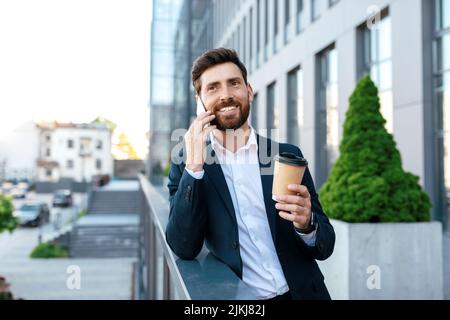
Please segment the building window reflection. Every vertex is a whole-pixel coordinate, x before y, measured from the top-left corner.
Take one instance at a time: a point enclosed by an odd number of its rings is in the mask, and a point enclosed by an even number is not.
[[[300,139],[301,129],[303,126],[303,114],[304,110],[303,101],[303,70],[299,67],[295,68],[295,69],[288,73],[288,85],[287,104],[288,108],[287,112],[288,130],[288,142],[295,145],[300,145]]]
[[[386,121],[385,125],[388,132],[393,133],[394,129],[393,118],[393,103],[392,80],[392,65],[391,42],[391,20],[386,9],[381,14],[382,19],[369,29],[365,23],[359,28],[360,38],[360,52],[359,57],[362,61],[358,73],[359,78],[368,73],[377,86],[379,91],[380,105],[380,110]]]
[[[253,101],[251,105],[251,123],[252,127],[256,130],[258,129],[258,95],[256,92],[254,95]]]
[[[317,98],[317,142],[318,140],[317,156],[319,163],[318,177],[317,178],[319,187],[325,181],[332,166],[338,157],[339,135],[338,100],[338,81],[337,77],[338,73],[337,51],[333,45],[322,52],[318,55],[317,64],[318,75]]]
[[[300,33],[303,29],[305,24],[305,20],[303,6],[303,0],[297,0],[297,16],[296,29],[297,33]]]
[[[450,209],[450,115],[450,0],[435,0],[436,16],[435,48],[434,79],[435,103],[435,110],[436,114],[435,118],[437,122],[436,127],[437,155],[439,162],[438,176],[442,179],[440,183],[443,194],[440,197],[444,208]]]
[[[274,129],[279,128],[279,114],[277,105],[276,100],[276,83],[274,82],[267,87],[267,129]]]

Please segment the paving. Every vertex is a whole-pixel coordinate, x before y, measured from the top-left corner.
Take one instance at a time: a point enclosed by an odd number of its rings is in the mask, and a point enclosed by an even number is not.
[[[132,298],[132,268],[135,258],[123,258],[55,259],[32,259],[28,256],[37,243],[38,235],[38,229],[26,228],[19,228],[11,234],[7,233],[0,234],[0,274],[4,276],[11,285],[10,289],[15,298],[42,300],[52,300],[56,299],[67,300],[127,300]],[[77,289],[75,278],[79,274],[80,289]]]

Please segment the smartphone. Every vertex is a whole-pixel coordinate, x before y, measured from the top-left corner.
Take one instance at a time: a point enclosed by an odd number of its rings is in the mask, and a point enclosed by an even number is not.
[[[197,116],[198,116],[203,113],[207,111],[207,110],[202,101],[199,97],[196,98],[197,106],[196,112]],[[212,125],[216,125],[216,119],[214,119],[208,124]]]

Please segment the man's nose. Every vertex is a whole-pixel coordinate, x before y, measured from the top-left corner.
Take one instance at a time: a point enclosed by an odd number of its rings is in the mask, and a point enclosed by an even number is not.
[[[222,89],[220,96],[220,100],[223,102],[225,102],[229,100],[233,100],[231,99],[233,98],[228,88],[226,87]]]

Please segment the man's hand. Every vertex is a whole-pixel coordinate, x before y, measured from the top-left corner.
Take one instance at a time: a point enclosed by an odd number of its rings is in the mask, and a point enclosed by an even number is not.
[[[205,127],[205,125],[212,121],[216,116],[210,112],[212,111],[208,111],[203,113],[196,118],[191,125],[185,136],[186,150],[186,168],[195,172],[203,170],[203,165],[205,161],[206,155],[206,146],[205,142],[208,134],[214,130],[217,126],[209,126]]]
[[[279,214],[282,218],[293,222],[294,226],[299,229],[305,229],[309,226],[311,218],[311,204],[310,195],[307,188],[305,186],[298,184],[293,184],[288,186],[288,189],[297,193],[297,195],[276,195],[276,199],[278,203],[276,205],[276,209],[280,210]]]

